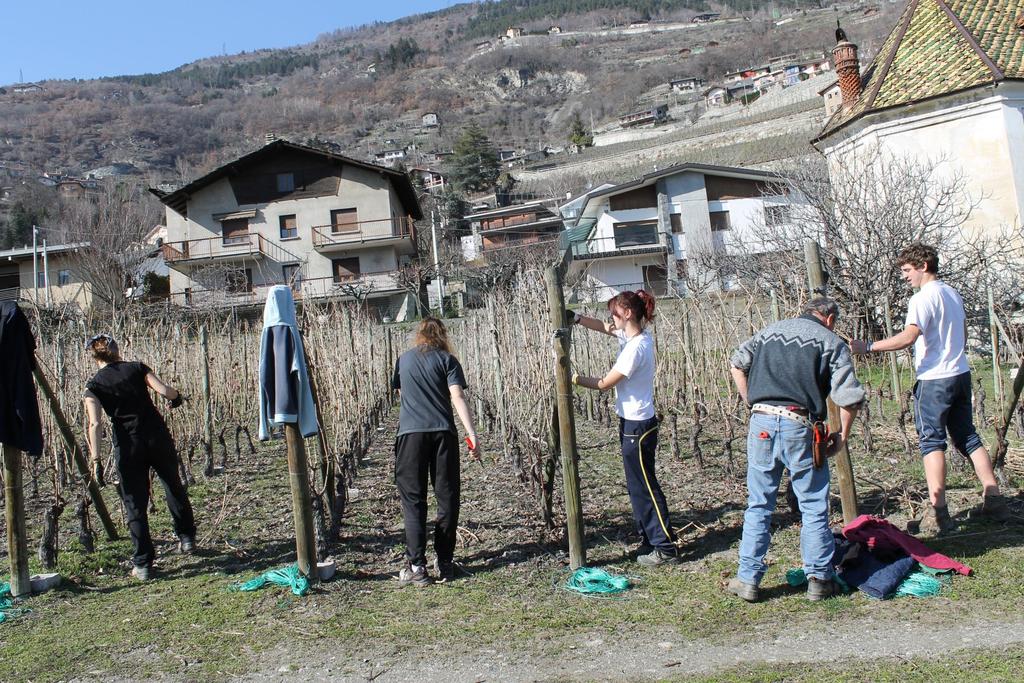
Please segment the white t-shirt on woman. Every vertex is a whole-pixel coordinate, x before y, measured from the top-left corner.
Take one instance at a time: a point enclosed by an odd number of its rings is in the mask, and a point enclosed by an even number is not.
[[[629,339],[622,330],[617,330],[613,333],[620,343],[620,352],[612,369],[626,377],[615,386],[616,413],[621,417],[628,420],[646,420],[655,416],[653,393],[656,363],[654,342],[647,330]]]

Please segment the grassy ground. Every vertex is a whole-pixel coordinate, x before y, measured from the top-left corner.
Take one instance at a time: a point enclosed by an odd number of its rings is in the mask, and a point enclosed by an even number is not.
[[[466,464],[458,560],[463,571],[457,581],[423,590],[399,589],[394,578],[402,559],[401,515],[390,474],[390,431],[384,432],[360,471],[341,541],[334,547],[340,575],[301,599],[275,587],[248,594],[228,591],[230,584],[291,561],[294,551],[284,455],[278,442],[190,489],[201,528],[198,555],[178,556],[161,495],[152,521],[160,555],[158,580],[142,586],[127,579],[128,542],[99,542],[97,553],[85,554],[73,539],[73,521],[65,521],[59,568],[66,580],[61,588],[25,602],[34,611],[0,626],[0,680],[59,680],[71,678],[141,678],[165,673],[175,678],[213,680],[284,668],[325,651],[343,654],[339,674],[353,676],[365,669],[364,660],[402,649],[427,659],[438,645],[468,655],[480,649],[549,657],[554,662],[573,656],[578,639],[668,632],[687,642],[734,644],[766,631],[795,625],[916,624],[950,616],[1015,621],[1024,605],[1024,504],[1015,502],[1016,521],[1005,526],[981,520],[970,514],[978,499],[967,473],[953,472],[950,505],[961,526],[957,534],[932,542],[933,547],[973,566],[977,576],[954,579],[937,599],[875,602],[856,594],[812,605],[785,584],[785,570],[799,565],[799,521],[780,503],[768,574],[763,585],[768,600],[752,606],[722,594],[721,585],[734,570],[744,504],[743,453],[731,467],[711,456],[705,471],[688,459],[671,461],[663,451],[659,473],[685,544],[683,565],[668,569],[644,569],[631,560],[632,524],[613,433],[607,427],[581,425],[582,454],[581,471],[589,563],[632,577],[637,587],[618,599],[586,599],[559,589],[569,570],[560,531],[544,528],[531,493],[505,463]],[[924,680],[948,665],[965,666],[980,680],[998,679],[1003,671],[1022,670],[1021,653],[965,652],[934,660],[887,660],[849,672],[786,664],[721,671],[726,680]],[[903,521],[924,496],[919,463],[889,452],[871,457],[856,454],[856,471],[874,483],[860,482],[862,509]],[[891,451],[896,444],[883,428],[876,437]],[[105,491],[114,510],[116,499],[110,486]]]

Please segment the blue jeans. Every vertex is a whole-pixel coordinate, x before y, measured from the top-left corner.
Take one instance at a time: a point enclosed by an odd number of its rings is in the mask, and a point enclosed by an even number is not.
[[[770,524],[783,470],[788,468],[802,516],[801,551],[805,575],[827,580],[833,576],[831,561],[834,551],[834,540],[828,520],[829,471],[827,463],[820,469],[814,469],[812,452],[813,438],[811,429],[793,420],[784,417],[753,413],[751,419],[748,440],[748,503],[740,546],[738,578],[745,583],[758,586],[767,569],[764,559],[770,543]]]

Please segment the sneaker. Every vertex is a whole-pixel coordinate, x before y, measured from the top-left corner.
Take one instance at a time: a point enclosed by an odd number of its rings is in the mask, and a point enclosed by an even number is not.
[[[753,603],[759,600],[759,586],[746,583],[735,577],[730,579],[726,587],[727,592],[737,596],[748,602]]]
[[[181,535],[179,538],[179,549],[182,554],[190,554],[194,552],[195,548],[195,541],[193,536],[189,535]]]
[[[1006,496],[999,494],[989,494],[984,496],[981,508],[981,514],[996,521],[1008,521],[1010,514]]]
[[[431,582],[426,570],[426,566],[414,565],[407,565],[399,572],[399,581],[402,586],[413,585],[419,587],[429,586]]]
[[[835,583],[831,578],[825,580],[814,577],[808,577],[807,597],[809,601],[820,601],[832,597],[839,592]]]
[[[954,530],[956,526],[949,514],[947,506],[934,506],[929,503],[919,523],[919,533],[935,536]]]
[[[645,542],[641,542],[634,553],[634,557],[638,558],[641,556],[649,554],[655,550],[654,546],[651,545]]]
[[[637,562],[642,565],[650,567],[666,564],[678,564],[679,560],[677,552],[673,549],[672,551],[667,551],[656,548],[648,553],[637,556]]]
[[[455,565],[453,561],[442,562],[435,557],[434,564],[434,568],[438,577],[437,582],[442,583],[455,578]]]
[[[142,582],[149,581],[151,578],[152,567],[148,565],[134,565],[131,571],[131,576]]]

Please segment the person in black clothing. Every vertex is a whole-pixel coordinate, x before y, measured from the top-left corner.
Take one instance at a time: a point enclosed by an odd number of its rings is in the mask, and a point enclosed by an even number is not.
[[[464,392],[466,382],[461,364],[450,352],[445,327],[439,319],[428,317],[422,321],[416,334],[414,347],[399,356],[391,386],[400,392],[399,428],[395,446],[395,477],[403,510],[407,549],[407,564],[399,573],[401,585],[427,586],[430,582],[425,557],[428,476],[434,488],[438,508],[434,526],[435,568],[442,582],[454,577],[454,553],[460,506],[460,452],[453,412],[453,405],[467,433],[471,459],[479,460],[480,447]]]
[[[182,553],[194,551],[196,529],[190,500],[179,474],[177,456],[172,436],[150,397],[150,388],[167,399],[173,409],[182,403],[181,393],[160,380],[154,372],[143,363],[122,361],[114,338],[102,333],[90,339],[86,344],[100,369],[87,384],[84,400],[89,423],[88,442],[94,476],[99,484],[104,483],[100,458],[101,446],[101,409],[111,419],[115,462],[120,478],[120,489],[134,550],[132,575],[141,580],[148,580],[155,554],[148,523],[149,473],[152,468],[163,484],[169,509]]]

